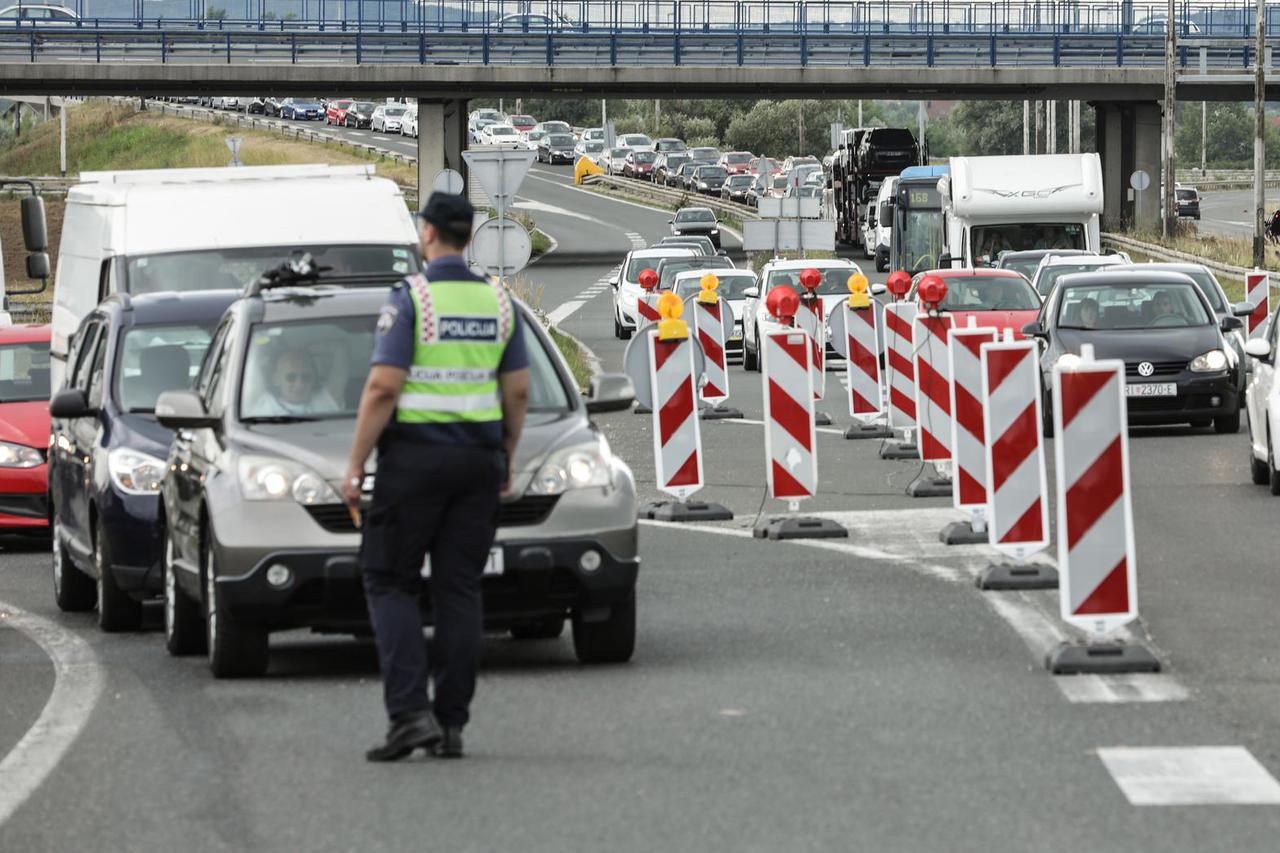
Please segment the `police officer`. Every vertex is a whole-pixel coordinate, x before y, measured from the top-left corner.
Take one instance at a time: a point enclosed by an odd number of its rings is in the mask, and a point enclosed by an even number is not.
[[[384,700],[391,724],[384,743],[366,752],[369,761],[397,761],[421,746],[442,757],[462,757],[462,736],[474,692],[482,631],[481,578],[493,543],[500,495],[509,488],[511,461],[523,427],[529,388],[528,361],[517,312],[502,287],[470,273],[462,254],[471,234],[474,209],[464,197],[434,192],[419,215],[420,237],[427,268],[397,285],[378,318],[370,372],[361,400],[349,466],[343,485],[344,500],[354,508],[360,499],[366,461],[376,443],[378,469],[370,508],[364,520],[360,564],[384,682]],[[422,569],[428,554],[436,624],[429,670],[419,605]],[[434,705],[428,700],[428,674],[434,683]]]

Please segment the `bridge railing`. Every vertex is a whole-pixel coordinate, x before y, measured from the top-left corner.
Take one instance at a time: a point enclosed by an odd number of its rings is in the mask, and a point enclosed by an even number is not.
[[[355,30],[461,32],[477,30],[656,32],[897,33],[925,34],[1086,33],[1121,35],[1163,35],[1167,13],[1167,3],[1115,0],[862,0],[430,0],[62,0],[80,19],[79,28],[122,26],[157,29],[202,28],[269,31]],[[1181,37],[1251,38],[1255,18],[1251,0],[1179,0],[1174,23]],[[1270,3],[1267,11],[1269,28],[1280,33],[1280,3]],[[77,24],[34,20],[20,25],[59,28]]]

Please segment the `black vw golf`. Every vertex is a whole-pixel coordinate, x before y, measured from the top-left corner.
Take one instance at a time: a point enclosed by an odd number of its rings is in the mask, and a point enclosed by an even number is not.
[[[1240,427],[1239,398],[1241,363],[1223,335],[1240,328],[1241,320],[1233,316],[1217,318],[1208,300],[1194,281],[1183,273],[1150,271],[1077,273],[1063,277],[1043,306],[1038,319],[1022,331],[1045,342],[1041,360],[1043,388],[1048,389],[1053,365],[1065,355],[1078,355],[1082,344],[1092,344],[1097,358],[1125,361],[1129,420],[1131,424],[1165,424],[1188,423],[1198,428],[1213,425],[1218,433],[1236,433]],[[1045,390],[1045,430],[1051,430],[1051,399]]]

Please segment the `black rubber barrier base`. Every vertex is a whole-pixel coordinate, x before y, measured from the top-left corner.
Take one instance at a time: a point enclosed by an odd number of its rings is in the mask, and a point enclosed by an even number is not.
[[[832,419],[827,413],[819,411],[815,411],[815,426],[828,426],[832,424]]]
[[[957,545],[986,544],[989,540],[988,531],[975,532],[970,521],[958,521],[947,525],[940,531],[939,538],[944,545]]]
[[[1055,569],[1044,565],[1028,563],[1020,564],[1001,563],[989,565],[985,572],[978,578],[977,585],[979,589],[1000,591],[1015,590],[1057,589],[1059,585],[1058,574]]]
[[[889,460],[919,459],[919,453],[917,445],[913,443],[906,443],[889,441],[882,446],[879,454],[882,459]]]
[[[639,415],[647,415],[652,414],[652,409],[642,404],[637,404],[632,413]]]
[[[844,438],[849,440],[872,439],[884,439],[892,437],[893,433],[887,426],[878,424],[863,424],[855,423],[846,430]]]
[[[907,486],[907,494],[912,497],[950,497],[952,493],[952,480],[940,477],[919,476]]]
[[[1064,643],[1046,657],[1046,666],[1054,675],[1098,674],[1155,673],[1161,672],[1161,662],[1144,646],[1117,643],[1097,644]]]
[[[703,409],[700,416],[702,420],[736,419],[744,418],[744,414],[739,410],[735,408],[724,405]]]
[[[761,539],[780,540],[810,538],[848,538],[848,530],[836,522],[826,519],[807,517],[780,517],[763,520],[753,530],[753,537]]]
[[[641,505],[638,513],[639,517],[644,519],[673,522],[691,522],[732,520],[734,516],[731,510],[720,504],[697,501],[659,501]]]

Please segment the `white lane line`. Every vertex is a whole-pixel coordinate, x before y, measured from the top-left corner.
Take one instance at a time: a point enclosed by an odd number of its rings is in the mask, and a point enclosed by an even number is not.
[[[626,236],[630,240],[633,249],[642,249],[647,247],[648,243],[643,236],[635,232],[626,232]]]
[[[586,303],[581,300],[572,300],[557,307],[548,314],[548,321],[553,325],[558,325],[565,321]]]
[[[732,424],[743,424],[757,426],[765,426],[765,421],[746,418],[733,418],[731,419],[724,419],[721,423]],[[845,431],[840,429],[825,427],[815,427],[816,432],[843,436]]]
[[[517,197],[517,203],[513,205],[514,209],[548,213],[582,220],[598,224],[604,224],[598,218],[589,216],[578,212],[539,201]]]
[[[51,695],[36,721],[0,763],[0,827],[4,824],[40,786],[52,772],[84,728],[103,689],[104,677],[103,671],[91,647],[77,635],[52,622],[0,601],[0,626],[8,626],[20,631],[39,645],[54,664],[55,681]]]
[[[1280,804],[1280,784],[1248,750],[1241,746],[1217,746],[1213,747],[1105,747],[1097,750],[1100,759],[1132,806]]]

